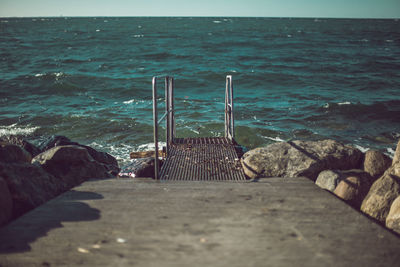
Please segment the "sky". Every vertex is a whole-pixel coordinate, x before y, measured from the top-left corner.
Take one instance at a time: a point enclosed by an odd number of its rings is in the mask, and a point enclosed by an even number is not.
[[[0,17],[32,17],[51,16],[55,17],[62,16],[237,16],[260,17],[305,17],[320,18],[324,17],[341,18],[400,18],[400,0],[198,0],[194,1],[190,0],[0,0]]]

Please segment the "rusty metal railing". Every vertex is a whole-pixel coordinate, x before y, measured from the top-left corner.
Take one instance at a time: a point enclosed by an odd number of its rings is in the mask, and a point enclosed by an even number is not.
[[[166,134],[166,154],[168,155],[169,150],[172,143],[174,139],[175,133],[174,105],[174,81],[173,77],[165,76],[165,112],[159,120],[158,118],[157,95],[157,81],[158,77],[153,77],[152,82],[153,109],[153,129],[155,149],[155,159],[154,163],[155,169],[155,179],[159,179],[159,160],[158,137],[158,126],[166,117],[166,128],[165,126]]]

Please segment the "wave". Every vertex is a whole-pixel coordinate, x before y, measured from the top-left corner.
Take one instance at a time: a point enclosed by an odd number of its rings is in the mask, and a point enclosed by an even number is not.
[[[33,126],[20,126],[16,123],[11,125],[5,126],[1,126],[0,124],[0,137],[12,135],[24,136],[28,136],[32,134],[41,127]]]
[[[341,115],[349,119],[354,120],[378,120],[396,122],[400,122],[400,100],[392,100],[390,101],[375,102],[370,104],[356,103],[352,103],[348,101],[341,102],[337,103],[327,103],[319,110],[326,115]]]

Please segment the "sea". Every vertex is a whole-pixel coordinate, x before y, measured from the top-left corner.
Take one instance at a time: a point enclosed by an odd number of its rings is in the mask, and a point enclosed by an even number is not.
[[[172,76],[175,82],[176,136],[184,137],[224,136],[225,75],[232,75],[234,90],[235,140],[248,149],[289,140],[319,140],[329,138],[358,147],[362,150],[376,149],[393,156],[400,134],[400,21],[396,19],[257,18],[231,17],[40,17],[34,18],[0,18],[0,136],[20,135],[37,145],[51,135],[64,135],[72,140],[112,154],[123,165],[129,162],[129,152],[153,149],[152,76]],[[157,97],[160,111],[164,108],[163,84],[161,80]],[[165,141],[163,121],[160,125],[160,141]]]

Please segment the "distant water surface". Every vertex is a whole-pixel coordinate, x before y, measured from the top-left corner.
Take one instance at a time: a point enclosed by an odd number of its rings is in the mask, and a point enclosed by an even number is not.
[[[400,135],[400,22],[396,20],[253,18],[192,18],[188,17],[152,18],[102,18],[93,18],[0,18],[0,135],[22,134],[37,144],[44,136],[59,134],[110,153],[122,161],[127,160],[129,152],[150,149],[152,140],[152,119],[151,78],[156,75],[170,75],[175,77],[178,136],[223,136],[223,120],[225,75],[233,75],[235,92],[236,141],[249,148],[292,139],[314,140],[331,138],[363,148],[375,148],[392,155]]]

